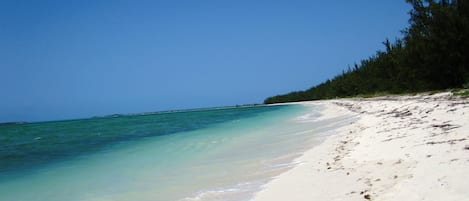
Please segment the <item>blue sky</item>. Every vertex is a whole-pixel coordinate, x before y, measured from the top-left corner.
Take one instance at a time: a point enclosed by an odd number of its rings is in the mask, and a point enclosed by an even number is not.
[[[39,121],[78,118],[117,113],[130,113],[254,103],[261,103],[266,97],[287,92],[306,89],[336,75],[354,63],[370,56],[383,47],[382,43],[386,38],[393,39],[401,36],[400,31],[407,26],[410,7],[404,0],[310,1],[255,1],[251,0],[223,1],[184,1],[174,0],[162,1],[108,0],[80,1],[47,1],[0,0],[0,121]]]

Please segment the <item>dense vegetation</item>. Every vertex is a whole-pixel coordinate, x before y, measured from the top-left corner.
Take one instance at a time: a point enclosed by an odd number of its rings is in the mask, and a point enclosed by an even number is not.
[[[386,51],[379,51],[374,55],[349,69],[341,74],[316,86],[304,91],[299,91],[267,98],[264,102],[269,103],[287,102],[322,99],[380,93],[402,93],[462,87],[468,85],[469,79],[469,0],[406,0],[414,7],[410,12],[409,27],[403,30],[403,37],[391,43],[388,39],[384,43]]]

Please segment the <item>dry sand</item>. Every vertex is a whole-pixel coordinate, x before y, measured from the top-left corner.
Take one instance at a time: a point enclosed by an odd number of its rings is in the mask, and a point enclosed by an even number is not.
[[[359,120],[352,124],[336,129],[335,134],[329,137],[321,144],[304,153],[297,161],[299,165],[280,175],[267,184],[264,189],[255,196],[254,201],[329,201],[370,200],[409,201],[421,200],[448,201],[469,201],[469,100],[452,96],[450,92],[431,95],[403,96],[394,96],[369,99],[347,99],[307,102],[301,103],[326,106],[321,119],[331,118],[338,115],[353,114],[358,116]]]

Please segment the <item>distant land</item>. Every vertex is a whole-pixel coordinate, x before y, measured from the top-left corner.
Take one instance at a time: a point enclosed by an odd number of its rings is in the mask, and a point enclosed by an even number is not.
[[[32,123],[50,122],[65,121],[70,121],[94,118],[115,118],[129,116],[149,115],[160,114],[170,113],[181,112],[203,111],[205,110],[226,109],[244,107],[250,107],[259,106],[263,104],[240,104],[242,105],[224,106],[212,107],[200,108],[184,109],[168,110],[152,112],[133,113],[123,114],[114,114],[99,116],[94,116],[86,118],[69,119],[57,120],[48,121],[28,122],[24,121],[10,122],[0,122],[0,126],[5,125],[16,125]]]
[[[183,112],[202,111],[207,110],[226,109],[244,107],[250,107],[259,106],[263,104],[241,104],[243,105],[227,106],[210,107],[200,108],[184,109],[168,110],[152,112],[135,113],[123,114],[115,114],[100,116],[94,116],[91,118],[113,118],[125,116],[144,115],[164,114],[165,113]]]
[[[5,125],[15,125],[26,124],[29,122],[23,122],[19,121],[21,122],[0,122],[0,126]]]

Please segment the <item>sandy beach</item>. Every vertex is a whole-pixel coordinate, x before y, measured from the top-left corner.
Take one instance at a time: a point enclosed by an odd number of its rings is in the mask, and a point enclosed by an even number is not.
[[[280,175],[264,186],[264,189],[255,196],[254,201],[304,201],[363,200],[396,200],[403,201],[410,200],[460,201],[469,200],[469,123],[469,100],[453,96],[449,92],[430,95],[400,96],[391,96],[367,99],[347,99],[305,102],[300,104],[312,104],[324,107],[322,119],[327,119],[342,115],[354,115],[359,118],[356,122],[339,128],[321,144],[309,150],[295,160],[299,165]]]

